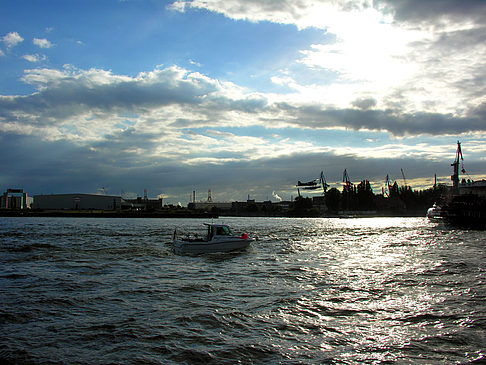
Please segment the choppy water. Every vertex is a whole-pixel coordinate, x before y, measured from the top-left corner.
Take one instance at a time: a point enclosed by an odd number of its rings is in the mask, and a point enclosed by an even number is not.
[[[246,232],[259,238],[246,252],[189,257],[174,255],[168,243],[176,226],[183,231],[201,227],[202,220],[134,219],[2,218],[0,222],[0,363],[115,363],[119,364],[222,363],[294,364],[379,362],[420,363],[465,363],[486,360],[486,232],[443,229],[420,218],[394,219],[298,219],[224,218],[238,232]]]

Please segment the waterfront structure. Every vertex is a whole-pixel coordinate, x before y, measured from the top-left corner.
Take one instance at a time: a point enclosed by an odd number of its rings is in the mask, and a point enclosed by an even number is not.
[[[453,183],[451,193],[442,198],[442,202],[433,206],[428,212],[436,211],[440,212],[439,215],[443,220],[447,224],[454,227],[473,229],[486,229],[486,180],[477,181],[467,180],[463,179],[459,184],[459,171],[467,175],[463,165],[460,171],[459,166],[463,159],[460,141],[458,140],[455,160],[451,165],[453,168],[453,175],[450,177]]]
[[[5,209],[29,209],[32,202],[32,198],[28,196],[26,192],[22,189],[7,189],[0,198],[0,208]]]
[[[33,208],[43,210],[121,210],[124,202],[120,196],[97,195],[91,194],[81,194],[78,193],[74,194],[62,194],[40,195],[34,196]]]
[[[188,209],[193,210],[198,210],[211,211],[213,208],[221,210],[229,210],[233,207],[231,202],[219,202],[205,201],[203,202],[192,202],[188,204]]]
[[[198,210],[205,211],[209,212],[215,209],[222,211],[227,211],[231,210],[232,206],[232,202],[214,202],[211,195],[211,191],[209,188],[208,192],[208,196],[206,201],[196,201],[196,193],[195,189],[192,193],[192,202],[189,203],[187,208],[190,210]]]
[[[144,198],[138,197],[135,199],[125,199],[122,201],[123,209],[138,210],[158,210],[163,209],[163,198],[153,199],[148,199],[145,195]]]

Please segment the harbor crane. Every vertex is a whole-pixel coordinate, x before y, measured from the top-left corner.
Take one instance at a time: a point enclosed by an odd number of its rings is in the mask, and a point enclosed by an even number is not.
[[[329,184],[327,184],[326,180],[323,174],[323,171],[321,171],[320,179],[321,181],[323,191],[323,195],[325,195],[327,191],[327,189],[329,186]]]
[[[344,189],[347,193],[351,193],[353,190],[353,185],[351,181],[350,180],[349,176],[347,172],[347,169],[345,169],[343,173],[343,182],[345,183],[344,188]]]
[[[343,183],[345,183],[343,187],[343,191],[342,195],[343,195],[344,206],[346,210],[350,210],[352,204],[354,189],[353,190],[353,185],[350,180],[349,176],[346,168],[343,173]]]
[[[453,183],[453,189],[457,191],[457,190],[459,186],[459,168],[460,160],[463,161],[463,157],[461,147],[461,145],[459,141],[457,141],[457,147],[455,159],[454,161],[455,162],[450,165],[453,167],[453,174],[451,177],[451,179]]]
[[[388,173],[386,176],[385,185],[382,189],[383,196],[389,197],[390,196],[391,186],[390,181]]]
[[[351,183],[350,178],[349,180],[349,176],[347,172],[347,169],[345,169],[343,173],[343,180],[342,180],[346,185],[350,185]]]
[[[407,186],[405,175],[403,170],[401,167],[401,173],[403,178],[404,184],[404,188],[408,187]]]

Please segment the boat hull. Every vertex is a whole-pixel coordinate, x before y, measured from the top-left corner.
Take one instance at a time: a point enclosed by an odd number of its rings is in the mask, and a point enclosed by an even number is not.
[[[460,228],[486,230],[486,199],[472,194],[467,195],[462,195],[454,196],[442,209],[441,215],[443,218],[445,223],[450,226]]]
[[[179,254],[192,254],[192,255],[208,253],[227,252],[242,250],[246,249],[250,245],[252,241],[251,239],[244,239],[237,238],[233,239],[220,240],[206,241],[193,241],[175,240],[173,244],[174,253]]]

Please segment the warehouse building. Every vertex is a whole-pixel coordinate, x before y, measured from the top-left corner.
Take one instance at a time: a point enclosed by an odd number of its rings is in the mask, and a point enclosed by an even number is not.
[[[193,210],[202,210],[210,212],[211,210],[215,208],[221,210],[229,210],[233,207],[231,202],[190,202],[188,205],[188,209]]]
[[[123,199],[119,196],[98,195],[90,194],[52,194],[50,195],[38,195],[34,196],[33,208],[43,210],[120,210],[122,207]]]
[[[32,202],[32,198],[28,196],[26,192],[22,189],[9,189],[3,193],[0,197],[0,209],[27,209],[31,207]]]

